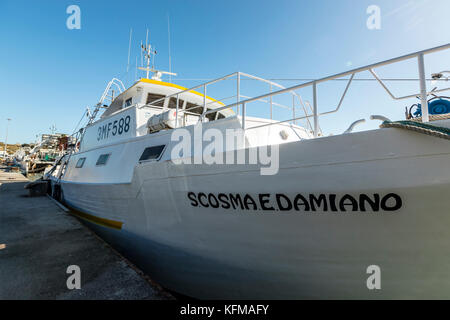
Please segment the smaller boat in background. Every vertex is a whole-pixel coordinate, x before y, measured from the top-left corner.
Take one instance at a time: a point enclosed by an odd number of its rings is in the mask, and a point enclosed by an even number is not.
[[[14,155],[15,163],[19,165],[21,170],[24,175],[42,173],[44,172],[46,168],[51,168],[56,161],[67,152],[69,141],[70,143],[71,138],[65,134],[58,133],[56,134],[41,134],[41,141],[35,145],[26,145],[17,150]]]

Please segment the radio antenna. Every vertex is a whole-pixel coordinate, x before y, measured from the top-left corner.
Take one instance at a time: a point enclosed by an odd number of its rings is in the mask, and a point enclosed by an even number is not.
[[[154,46],[151,45],[148,41],[148,28],[147,30],[147,35],[146,44],[144,45],[143,46],[141,42],[141,56],[144,56],[145,64],[146,62],[146,67],[139,67],[138,69],[142,70],[146,72],[146,78],[149,79],[149,76],[150,72],[153,74],[151,79],[154,80],[161,81],[161,78],[163,74],[173,75],[176,76],[177,74],[160,70],[156,70],[155,67],[155,56],[157,52]],[[152,64],[151,66],[149,65]]]
[[[168,46],[169,64],[169,82],[172,82],[171,75],[172,71],[171,68],[171,47],[170,30],[170,21],[169,14],[167,14],[168,28]]]
[[[142,50],[140,52],[141,64],[141,68],[143,65],[143,59]],[[141,49],[143,48],[142,39],[141,41]]]
[[[129,80],[129,76],[128,71],[129,73],[130,59],[131,44],[132,36],[132,28],[130,28],[129,43],[128,57],[127,62],[127,70],[126,75],[127,73],[127,77]]]
[[[128,57],[127,64],[127,74],[129,70],[130,58],[131,44],[132,36],[132,28],[130,28],[129,43]]]

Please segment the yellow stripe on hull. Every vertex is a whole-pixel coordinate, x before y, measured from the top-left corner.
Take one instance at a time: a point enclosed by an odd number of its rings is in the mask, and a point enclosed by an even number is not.
[[[122,228],[123,222],[116,221],[103,218],[82,212],[71,207],[71,214],[72,214],[84,220],[86,220],[92,223],[119,230],[123,229]]]

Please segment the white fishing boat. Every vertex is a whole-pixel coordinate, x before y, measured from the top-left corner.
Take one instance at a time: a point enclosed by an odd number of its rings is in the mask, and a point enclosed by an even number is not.
[[[239,72],[188,89],[160,79],[163,72],[148,68],[154,75],[137,81],[127,89],[116,78],[109,82],[87,125],[77,135],[79,144],[46,175],[52,182],[53,193],[101,236],[163,286],[176,292],[198,298],[266,299],[391,298],[450,298],[450,232],[450,173],[449,110],[432,112],[430,99],[449,87],[427,91],[423,56],[450,48],[446,45],[422,51],[286,88],[274,82]],[[381,128],[367,131],[351,132],[358,123],[351,120],[345,133],[326,137],[319,125],[320,118],[339,110],[355,75],[365,71],[371,72],[379,84],[394,98],[399,100],[419,96],[422,106],[418,116],[407,121],[392,121],[375,114],[373,120],[384,120]],[[419,92],[397,98],[375,72],[376,68],[409,59],[417,59]],[[316,87],[325,82],[341,78],[349,80],[336,109],[319,112]],[[221,152],[216,144],[213,162],[205,158],[205,148],[213,139],[204,136],[211,128],[216,137],[235,135],[235,143],[226,144]],[[269,86],[271,91],[257,96],[243,96],[242,85],[244,78]],[[229,100],[209,97],[209,88],[220,83],[231,83],[236,92]],[[368,266],[378,266],[381,272],[382,290],[369,290],[367,286]],[[251,103],[266,104],[269,118],[248,116]],[[290,117],[281,121],[274,119],[278,108],[289,107]],[[297,90],[312,88],[312,104],[303,101]],[[120,92],[108,106],[105,102],[113,86]],[[275,98],[286,94],[293,105],[275,103]],[[194,139],[180,149],[181,137],[189,136]],[[435,79],[443,79],[445,73],[433,69]],[[448,107],[448,99],[438,98],[440,104]],[[241,154],[246,161],[237,162]]]

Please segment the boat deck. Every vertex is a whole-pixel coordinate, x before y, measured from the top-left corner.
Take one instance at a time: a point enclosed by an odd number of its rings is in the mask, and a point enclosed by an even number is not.
[[[0,271],[0,299],[140,299],[161,300],[174,299],[170,295],[154,284],[139,271],[83,225],[77,219],[66,212],[47,196],[29,197],[24,185],[29,181],[20,173],[4,172],[0,167]],[[66,283],[69,276],[66,272],[69,265],[78,265],[81,270],[81,289],[68,290]]]

